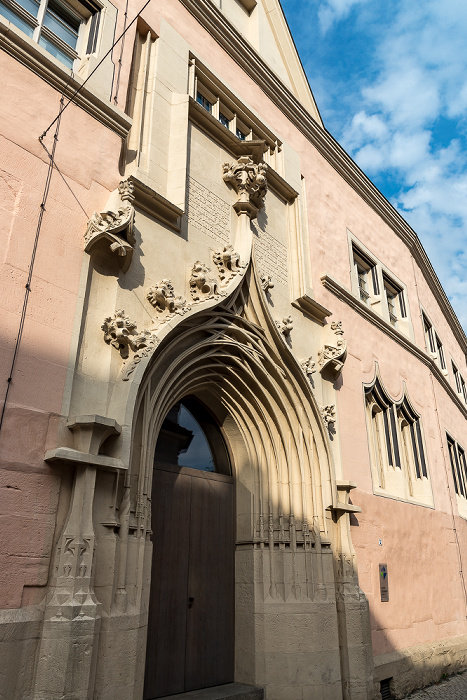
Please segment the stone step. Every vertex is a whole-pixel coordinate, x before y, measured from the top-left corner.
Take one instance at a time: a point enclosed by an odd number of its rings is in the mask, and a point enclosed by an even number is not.
[[[226,699],[239,700],[264,700],[264,689],[253,686],[237,683],[231,683],[225,685],[217,686],[164,697],[157,700],[222,700]]]

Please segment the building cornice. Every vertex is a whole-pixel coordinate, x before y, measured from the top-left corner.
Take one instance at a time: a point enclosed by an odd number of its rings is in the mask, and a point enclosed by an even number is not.
[[[81,86],[84,80],[70,75],[70,71],[64,67],[42,48],[8,22],[0,18],[0,48],[24,65],[69,100]],[[126,138],[132,123],[131,118],[118,108],[112,105],[110,101],[99,97],[85,86],[74,99],[74,103],[116,134],[122,138]]]
[[[279,78],[265,63],[252,47],[235,29],[210,0],[180,0],[181,4],[190,12],[240,66],[259,86],[262,90],[343,178],[403,241],[412,253],[463,351],[467,353],[467,338],[442,286],[416,233],[326,129],[317,122]]]
[[[349,290],[333,277],[327,274],[321,275],[321,281],[324,287],[342,301],[349,305],[354,310],[427,366],[439,382],[465,418],[467,418],[467,407],[461,400],[450,384],[442,371],[435,362],[433,358],[417,346],[408,338],[396,329],[376,312],[359,299]]]

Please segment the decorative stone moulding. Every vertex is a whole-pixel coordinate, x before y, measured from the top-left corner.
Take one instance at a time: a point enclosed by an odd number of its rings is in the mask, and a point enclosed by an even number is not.
[[[220,280],[222,285],[226,285],[233,277],[241,272],[243,268],[240,264],[240,255],[234,250],[232,245],[227,245],[220,251],[215,252],[213,255],[213,260],[218,270]]]
[[[210,276],[211,269],[207,265],[200,261],[196,261],[192,268],[189,282],[190,292],[194,302],[199,302],[220,297],[221,295],[218,290],[218,282],[215,278]]]
[[[326,405],[320,407],[320,413],[324,421],[328,428],[335,424],[336,420],[336,414],[335,405]]]
[[[267,180],[267,172],[268,166],[262,162],[255,164],[252,158],[247,155],[239,157],[235,163],[223,163],[223,177],[224,181],[231,184],[239,196],[238,201],[233,205],[237,214],[246,213],[252,220],[256,217],[259,211],[264,205],[264,198],[268,189]]]
[[[293,328],[293,321],[290,315],[288,317],[284,317],[281,321],[276,321],[276,325],[281,334],[288,338]]]
[[[342,328],[342,321],[330,323],[328,334],[328,340],[318,354],[318,361],[320,374],[328,370],[336,379],[341,372],[347,356],[347,342],[343,336],[344,332]]]
[[[266,273],[262,272],[260,275],[260,283],[263,290],[267,294],[270,289],[274,288],[274,282],[273,284],[271,275],[267,275]]]
[[[109,204],[116,200],[115,207],[101,213],[95,212],[88,222],[86,231],[84,235],[85,243],[85,251],[91,254],[98,243],[104,241],[108,243],[110,253],[118,256],[120,268],[124,271],[128,269],[132,259],[135,244],[134,227],[135,210],[132,203],[135,199],[133,183],[129,180],[122,180],[118,188],[118,199],[115,192],[110,198]]]
[[[169,279],[163,279],[156,285],[149,288],[146,296],[148,300],[160,316],[153,321],[158,325],[164,323],[177,315],[182,315],[191,309],[186,300],[181,296],[175,296],[174,287]]]
[[[316,365],[315,360],[314,362],[311,356],[309,358],[304,360],[300,363],[301,365],[302,371],[306,374],[308,378],[311,377],[312,374],[316,372]]]
[[[128,380],[137,365],[143,358],[148,356],[157,346],[160,342],[156,335],[145,329],[139,333],[137,330],[137,324],[128,317],[123,310],[117,310],[112,317],[107,317],[101,327],[104,332],[104,341],[119,351],[122,358],[129,361],[123,366],[123,381]]]

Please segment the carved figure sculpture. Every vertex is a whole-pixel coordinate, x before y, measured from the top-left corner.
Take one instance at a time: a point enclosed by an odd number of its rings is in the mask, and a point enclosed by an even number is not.
[[[281,321],[276,321],[276,325],[280,332],[286,337],[290,335],[290,333],[293,328],[293,321],[291,316],[289,315],[288,317],[284,317]]]
[[[181,296],[175,296],[173,285],[169,279],[162,279],[157,285],[150,287],[147,293],[147,299],[155,308],[158,313],[162,314],[167,311],[170,315],[185,313],[190,307],[188,307],[185,299]]]
[[[115,210],[108,210],[100,213],[94,212],[88,223],[84,236],[85,242],[85,251],[91,253],[98,242],[104,240],[108,241],[110,252],[119,256],[120,266],[123,271],[127,270],[131,261],[135,245],[134,226],[135,211],[132,203],[134,199],[134,184],[129,180],[120,181],[118,192],[120,203]]]
[[[267,165],[264,163],[255,164],[250,156],[241,156],[235,163],[223,163],[223,177],[224,181],[230,183],[239,195],[239,203],[254,205],[250,208],[235,207],[238,212],[245,211],[253,218],[256,216],[258,210],[264,206],[264,198],[267,191]]]
[[[210,269],[207,265],[200,261],[196,261],[192,269],[189,284],[190,288],[190,292],[194,301],[202,301],[213,298],[218,294],[218,284],[217,280],[209,276]]]
[[[342,321],[330,323],[330,331],[334,334],[318,353],[318,361],[321,374],[325,369],[330,371],[336,379],[342,370],[347,354],[347,342],[343,337],[344,332],[342,328]]]
[[[220,279],[222,284],[227,284],[230,280],[234,276],[240,272],[242,268],[239,263],[240,257],[238,253],[234,250],[232,245],[227,245],[220,251],[215,252],[213,255],[213,260],[218,269]]]
[[[267,293],[270,289],[274,288],[274,284],[272,282],[272,277],[263,272],[260,274],[260,278],[261,286],[264,292]]]

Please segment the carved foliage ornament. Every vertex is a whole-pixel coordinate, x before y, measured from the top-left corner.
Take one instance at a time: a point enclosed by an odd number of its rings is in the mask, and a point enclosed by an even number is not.
[[[316,372],[316,364],[313,360],[311,356],[309,358],[302,361],[301,364],[302,371],[309,377],[314,373]]]
[[[264,206],[264,198],[267,191],[267,179],[266,175],[268,166],[264,163],[255,164],[250,156],[241,156],[235,163],[223,163],[223,177],[224,181],[231,184],[239,196],[239,200],[234,207],[238,213],[247,212],[253,219],[256,215],[258,210]]]
[[[129,180],[120,181],[118,189],[118,196],[114,193],[112,199],[117,199],[116,206],[112,209],[98,213],[94,213],[89,221],[84,235],[86,252],[91,253],[99,241],[104,241],[108,243],[110,253],[118,256],[120,266],[123,271],[127,270],[131,262],[135,244],[134,227],[135,210],[132,203],[135,199],[133,183]]]
[[[150,287],[147,293],[147,299],[154,307],[159,315],[158,321],[161,323],[165,322],[177,315],[183,315],[191,308],[182,296],[175,296],[174,287],[169,279],[163,279],[156,285]]]
[[[221,281],[221,284],[225,285],[236,275],[242,271],[242,267],[240,264],[240,255],[234,250],[232,245],[227,245],[220,251],[215,252],[213,255],[213,260],[218,269],[219,277]]]
[[[267,275],[266,273],[262,272],[260,275],[260,280],[261,286],[264,292],[267,293],[270,289],[274,288],[274,282],[273,284],[271,275]]]
[[[320,413],[324,421],[329,428],[332,425],[336,422],[336,414],[335,405],[325,405],[320,408]]]
[[[278,329],[285,337],[289,336],[293,328],[293,318],[289,315],[288,317],[284,317],[281,321],[276,321],[276,325]]]
[[[158,345],[159,341],[155,335],[146,329],[140,332],[137,329],[137,324],[128,317],[123,310],[117,310],[113,316],[107,317],[101,327],[104,332],[104,341],[119,351],[122,358],[127,360],[130,356],[130,352],[135,353],[131,359],[135,364],[148,354],[150,350]]]
[[[331,323],[329,331],[330,335],[328,341],[318,353],[318,362],[321,374],[325,369],[330,370],[334,377],[338,376],[342,370],[347,354],[347,341],[343,338],[344,333],[341,321]]]
[[[194,302],[204,301],[208,299],[212,299],[220,296],[218,289],[218,282],[214,277],[210,276],[211,269],[207,265],[200,261],[196,261],[193,266],[190,277],[189,283],[191,296]]]

